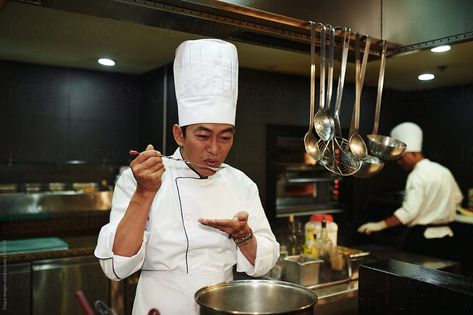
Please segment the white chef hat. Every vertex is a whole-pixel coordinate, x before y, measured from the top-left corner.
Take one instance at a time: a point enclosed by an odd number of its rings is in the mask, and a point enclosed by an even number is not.
[[[199,123],[227,123],[235,126],[236,105],[238,90],[238,59],[236,47],[232,44],[218,39],[201,39],[185,41],[179,45],[176,51],[173,68],[175,88],[178,107],[179,126],[184,126]]]
[[[392,129],[391,133],[391,137],[392,137],[403,142],[407,144],[406,152],[422,152],[422,145],[423,135],[422,130],[417,124],[410,122],[405,122],[398,125]]]

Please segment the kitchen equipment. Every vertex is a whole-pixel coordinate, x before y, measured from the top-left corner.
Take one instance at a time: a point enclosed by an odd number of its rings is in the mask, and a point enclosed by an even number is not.
[[[217,167],[211,167],[206,165],[193,162],[183,159],[175,158],[171,156],[166,156],[160,155],[160,157],[175,161],[181,161],[185,163],[186,164],[194,165],[199,167],[208,169],[214,171],[218,171],[224,168],[223,166]],[[139,152],[135,150],[131,150],[130,149],[129,154],[134,156],[138,155],[143,152]]]
[[[4,300],[3,308],[1,314],[4,315],[16,315],[31,314],[32,304],[32,279],[31,262],[14,262],[4,258],[3,284],[3,292],[7,297],[7,301]],[[77,301],[73,304],[77,309]]]
[[[347,60],[350,36],[350,31],[344,28],[344,38],[342,54],[341,69],[337,89],[337,94],[335,104],[334,120],[335,126],[335,136],[330,141],[330,143],[323,143],[322,148],[321,163],[326,169],[335,174],[342,176],[348,176],[352,175],[358,171],[361,165],[360,161],[352,157],[348,143],[348,140],[344,139],[342,133],[339,118],[344,82],[346,71]]]
[[[376,157],[383,160],[393,160],[399,158],[406,151],[406,144],[394,138],[386,136],[378,135],[379,120],[382,94],[384,79],[387,42],[383,40],[383,45],[382,50],[380,66],[376,104],[374,124],[372,134],[367,135],[368,141],[368,147],[371,154]]]
[[[320,55],[320,73],[319,96],[319,109],[316,114],[314,120],[314,125],[316,132],[323,141],[328,141],[333,137],[335,130],[335,126],[333,120],[331,121],[329,116],[324,112],[325,98],[325,62],[326,30],[326,26],[318,22],[321,28]]]
[[[361,166],[359,170],[354,175],[354,177],[361,178],[368,178],[377,174],[382,170],[384,166],[384,162],[376,157],[375,156],[367,155],[364,159],[359,162],[361,162]]]
[[[363,156],[355,155],[356,151],[353,150],[352,146],[350,146],[352,154],[354,154],[356,158],[360,159],[361,166],[359,170],[354,175],[355,177],[362,178],[367,178],[377,174],[381,171],[384,166],[384,162],[374,156],[368,155],[366,145],[360,135],[356,141],[360,140],[361,142],[356,145],[360,147],[360,152],[363,151]],[[354,114],[356,120],[355,124],[359,125],[359,117],[360,107],[361,93],[364,82],[364,77],[366,70],[367,60],[370,43],[370,39],[367,37],[364,51],[362,67],[361,72],[359,75],[357,83],[359,83],[359,89],[357,89],[357,96],[355,112],[356,110],[358,114]],[[361,150],[361,143],[362,141],[363,146],[363,150]],[[356,132],[358,131],[356,126]]]
[[[336,246],[343,254],[348,265],[348,269],[349,275],[351,280],[357,280],[359,275],[358,273],[359,267],[362,263],[368,262],[370,258],[370,252],[360,250],[341,246]]]
[[[360,108],[361,96],[364,74],[360,67],[360,35],[356,33],[356,46],[355,50],[356,60],[356,71],[355,86],[356,84],[355,102],[353,114],[350,131],[349,144],[350,149],[352,153],[356,158],[360,159],[364,159],[367,154],[367,148],[365,143],[362,137],[358,134],[360,117]],[[364,56],[368,54],[370,44],[370,40],[367,36],[365,47]]]
[[[340,179],[330,174],[328,174],[320,167],[304,165],[290,165],[280,169],[277,176],[275,201],[276,203],[276,216],[283,216],[289,214],[311,212],[319,210],[320,211],[334,210],[338,207]]]
[[[346,28],[344,30],[343,43],[341,64],[340,73],[337,87],[337,91],[335,105],[334,120],[336,128],[336,137],[343,137],[340,123],[339,116],[341,105],[342,98],[343,94],[344,84],[346,73],[347,62],[351,30]]]
[[[113,191],[103,191],[87,193],[68,191],[61,192],[27,193],[5,194],[0,194],[0,220],[10,220],[24,216],[31,218],[31,216],[45,217],[54,214],[68,214],[91,211],[110,211],[112,202]]]
[[[315,91],[315,46],[316,24],[310,20],[311,36],[311,69],[310,92],[310,105],[309,128],[307,132],[304,137],[304,144],[306,152],[310,154],[315,160],[315,161],[319,160],[319,148],[315,136],[313,132],[314,128],[314,113]]]
[[[314,259],[306,257],[302,255],[292,255],[284,258],[285,268],[285,275],[284,280],[301,285],[307,287],[315,285],[319,283],[320,279],[319,274],[321,264],[325,263],[320,259]]]
[[[80,256],[64,258],[37,260],[33,261],[32,266],[32,308],[31,315],[41,315],[64,314],[71,315],[94,314],[90,306],[83,303],[86,302],[85,296],[92,301],[99,300],[108,301],[110,294],[110,281],[104,274],[96,257],[92,255],[86,256]],[[79,291],[84,293],[77,295]],[[78,298],[81,304],[79,308]]]
[[[329,29],[330,33],[329,42],[329,58],[327,78],[326,86],[326,95],[324,111],[325,115],[327,116],[330,122],[330,129],[331,131],[329,141],[334,138],[335,132],[335,123],[333,118],[330,113],[330,107],[332,99],[333,76],[334,66],[334,50],[335,46],[334,42],[335,36],[335,30],[333,26],[327,25]]]
[[[241,315],[276,314],[313,315],[315,306],[318,299],[316,294],[310,290],[302,286],[286,282],[270,280],[239,280],[212,285],[199,289],[195,294],[195,300],[200,306],[200,314],[204,315],[213,314],[239,314]]]

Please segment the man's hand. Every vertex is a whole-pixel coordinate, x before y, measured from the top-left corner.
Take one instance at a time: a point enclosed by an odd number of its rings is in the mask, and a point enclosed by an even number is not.
[[[245,211],[241,211],[234,215],[233,219],[206,219],[202,218],[198,220],[201,224],[213,227],[222,231],[229,234],[233,239],[237,239],[245,236],[251,233],[251,230],[247,222],[249,214]]]
[[[360,233],[364,233],[368,235],[374,232],[378,232],[386,228],[387,226],[386,222],[383,219],[382,221],[376,222],[370,222],[363,225],[359,227],[357,231]]]
[[[155,194],[159,189],[162,183],[162,176],[165,170],[162,160],[160,152],[155,150],[152,145],[148,145],[145,151],[141,153],[130,163],[130,167],[137,182],[137,187],[136,191],[140,193],[151,193]]]

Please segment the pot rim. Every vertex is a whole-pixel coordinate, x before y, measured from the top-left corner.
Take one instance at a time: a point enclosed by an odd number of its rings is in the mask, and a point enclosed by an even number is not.
[[[248,314],[247,312],[235,311],[230,311],[208,306],[199,301],[199,297],[208,292],[214,290],[224,287],[245,285],[246,284],[258,284],[275,285],[285,287],[291,287],[303,292],[309,296],[313,297],[313,302],[296,309],[290,311],[291,313],[308,309],[314,306],[318,301],[318,296],[311,290],[301,285],[289,282],[276,280],[258,279],[249,279],[247,280],[236,280],[224,282],[219,283],[210,285],[203,287],[196,291],[194,295],[194,299],[199,306],[207,310],[221,312],[225,314]],[[257,315],[282,314],[286,314],[289,312],[287,311],[276,312],[272,311],[270,312],[252,312],[251,314]]]

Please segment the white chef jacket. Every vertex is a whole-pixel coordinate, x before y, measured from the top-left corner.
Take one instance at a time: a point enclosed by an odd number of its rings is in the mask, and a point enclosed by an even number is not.
[[[451,172],[445,167],[428,159],[423,159],[417,163],[407,179],[404,200],[402,206],[394,212],[394,215],[404,224],[410,227],[417,225],[437,225],[448,224],[454,220],[457,206],[461,203],[463,196]],[[453,237],[453,231],[447,226],[442,227],[428,227],[423,235],[427,238],[440,238],[448,235]]]
[[[244,272],[251,276],[259,276],[268,272],[275,264],[279,257],[279,244],[271,230],[260,201],[256,184],[240,171],[228,165],[208,178],[202,179],[183,162],[163,159],[166,170],[162,178],[162,184],[151,206],[142,245],[137,254],[131,257],[116,256],[112,250],[116,229],[126,210],[136,187],[136,181],[130,168],[123,172],[116,184],[112,202],[110,222],[101,229],[94,254],[98,258],[105,273],[111,280],[122,280],[141,268],[141,273],[137,288],[132,314],[147,314],[150,309],[156,308],[164,315],[181,315],[198,314],[199,308],[194,299],[194,293],[200,288],[208,285],[233,279],[232,267],[236,264],[238,272]],[[217,229],[203,225],[198,222],[198,218],[231,219],[239,211],[247,211],[249,215],[248,222],[257,241],[256,259],[254,267],[244,256],[231,238],[225,233]],[[182,158],[178,148],[172,157]]]

